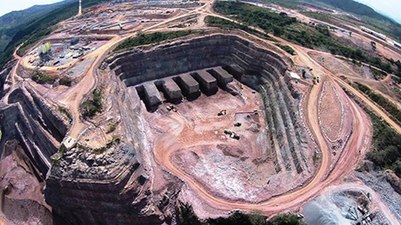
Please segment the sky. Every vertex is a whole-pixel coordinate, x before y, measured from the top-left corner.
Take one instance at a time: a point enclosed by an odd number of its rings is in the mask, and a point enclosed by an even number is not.
[[[61,1],[62,0],[0,0],[0,16],[1,16],[9,12],[17,10],[22,10],[30,7],[34,5],[38,5],[49,4]]]
[[[400,14],[401,6],[401,0],[355,0],[357,1],[364,4],[369,6],[374,9],[378,12],[387,16],[395,20],[399,23],[401,23],[401,12]]]

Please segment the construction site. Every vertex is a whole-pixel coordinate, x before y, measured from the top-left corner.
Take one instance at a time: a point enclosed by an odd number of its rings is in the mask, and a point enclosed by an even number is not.
[[[353,225],[400,224],[401,214],[398,203],[401,197],[385,178],[369,186],[369,173],[357,171],[371,149],[374,126],[366,110],[367,106],[398,132],[401,128],[383,109],[355,89],[349,81],[361,81],[378,86],[386,81],[374,80],[369,66],[353,65],[346,59],[292,43],[279,37],[267,38],[261,30],[223,29],[206,25],[205,18],[210,15],[239,25],[233,18],[218,14],[212,9],[214,1],[179,1],[114,1],[79,10],[77,15],[59,23],[56,30],[27,51],[23,57],[14,52],[16,64],[0,74],[7,74],[0,106],[0,224],[128,224],[155,225],[180,224],[178,219],[181,207],[189,206],[198,219],[228,217],[235,212],[260,214],[268,219],[282,213],[291,213],[310,225],[336,224]],[[141,42],[133,47],[119,48],[122,44],[157,33],[188,32],[184,35],[168,39]],[[241,3],[270,9],[278,13],[285,11],[283,7],[247,2]],[[378,42],[378,51],[396,57],[400,56],[398,52]],[[389,89],[382,86],[378,90],[393,96],[398,85]],[[349,38],[369,43],[365,36],[356,34]],[[340,37],[350,31],[332,30]],[[281,47],[285,45],[293,50],[293,55]],[[298,11],[290,10],[289,15],[299,16]],[[386,188],[386,192],[380,190],[381,185]]]

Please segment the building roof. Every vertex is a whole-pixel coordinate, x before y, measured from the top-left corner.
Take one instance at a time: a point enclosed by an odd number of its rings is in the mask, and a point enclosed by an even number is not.
[[[291,72],[289,73],[291,78],[295,79],[300,80],[301,78],[298,74],[294,72]]]

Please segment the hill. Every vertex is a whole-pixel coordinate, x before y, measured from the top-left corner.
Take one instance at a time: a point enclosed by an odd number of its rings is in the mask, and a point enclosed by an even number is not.
[[[307,0],[308,2],[327,5],[355,15],[360,17],[365,23],[373,29],[381,31],[401,41],[401,25],[393,20],[377,12],[370,7],[358,2],[351,0]]]
[[[59,22],[67,19],[77,14],[78,10],[77,1],[66,1],[65,4],[57,5],[54,9],[44,13],[38,17],[26,23],[17,26],[13,28],[15,33],[9,42],[0,56],[0,69],[11,59],[13,51],[16,47],[22,43],[24,43],[19,52],[19,53],[23,54],[24,51],[49,34],[55,29],[55,25]],[[83,9],[97,4],[108,0],[87,0],[82,3]]]
[[[28,23],[33,21],[38,18],[55,9],[72,1],[68,0],[69,1],[63,1],[58,3],[46,5],[36,5],[24,10],[10,12],[0,17],[0,51],[3,51],[8,44],[19,29],[18,28],[20,25]]]

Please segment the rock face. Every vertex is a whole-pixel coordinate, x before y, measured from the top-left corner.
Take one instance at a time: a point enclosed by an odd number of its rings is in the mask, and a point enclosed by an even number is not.
[[[34,165],[40,172],[43,179],[51,165],[51,156],[57,152],[60,144],[68,129],[69,125],[63,117],[58,113],[56,108],[48,103],[36,94],[34,91],[24,87],[13,90],[9,97],[9,101],[7,106],[2,106],[0,110],[0,126],[2,130],[3,136],[0,142],[0,154],[4,149],[5,144],[10,140],[18,140],[23,148],[26,154]]]
[[[140,193],[142,188],[148,189],[146,173],[141,165],[141,158],[131,144],[124,144],[117,147],[113,147],[100,154],[95,154],[87,149],[78,147],[66,153],[57,166],[53,166],[50,174],[47,179],[45,196],[47,201],[59,215],[64,215],[71,224],[162,224],[161,220],[157,214],[151,215],[142,215],[141,211],[147,206],[147,198],[150,192],[146,194]]]
[[[225,35],[214,35],[212,36],[195,39],[182,43],[178,42],[158,47],[149,51],[137,52],[139,51],[121,53],[107,60],[109,61],[111,69],[115,70],[116,75],[128,86],[133,86],[144,82],[187,72],[213,67],[235,65],[244,70],[239,72],[256,71],[272,76],[280,76],[286,71],[287,67],[284,61],[276,54],[270,51],[260,49],[246,41],[235,36]]]
[[[200,85],[200,87],[204,93],[211,94],[216,93],[218,88],[217,85],[217,81],[214,77],[204,70],[202,70],[192,73],[191,74],[198,82]]]
[[[229,83],[233,81],[233,76],[227,72],[227,71],[220,67],[216,67],[218,68],[211,69],[207,71],[212,74],[217,79],[220,86],[223,87],[224,87]]]
[[[167,97],[169,101],[175,102],[176,101],[180,101],[182,98],[182,92],[178,85],[170,78],[166,78],[162,84],[165,94],[166,92],[166,97]]]
[[[152,83],[148,83],[144,85],[144,90],[146,98],[147,101],[149,106],[153,107],[159,105],[161,102],[161,97],[159,92],[156,86]]]
[[[183,74],[176,78],[178,84],[179,84],[183,92],[187,97],[196,96],[200,94],[200,87],[198,82],[189,74]]]

